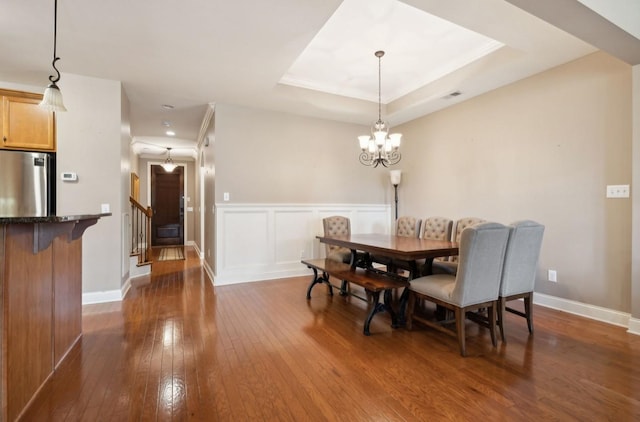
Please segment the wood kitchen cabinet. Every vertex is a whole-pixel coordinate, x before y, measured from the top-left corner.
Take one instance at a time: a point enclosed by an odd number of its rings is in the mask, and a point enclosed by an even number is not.
[[[42,95],[17,91],[0,90],[0,113],[2,117],[0,121],[0,132],[2,136],[1,149],[11,149],[45,151],[55,151],[55,126],[54,113],[42,109],[38,105],[42,99]]]

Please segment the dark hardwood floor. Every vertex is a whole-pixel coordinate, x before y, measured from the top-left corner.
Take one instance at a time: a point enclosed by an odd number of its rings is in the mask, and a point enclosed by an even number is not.
[[[460,356],[455,338],[418,326],[412,331],[390,328],[388,315],[377,315],[372,322],[370,338],[361,334],[367,306],[359,300],[327,296],[325,287],[317,285],[309,302],[304,298],[310,277],[213,287],[201,267],[193,250],[187,249],[187,260],[155,262],[151,278],[138,279],[123,302],[84,306],[83,337],[49,382],[44,386],[22,419],[28,421],[165,421],[173,420],[240,421],[363,421],[490,420],[625,421],[640,420],[640,336],[629,335],[624,329],[534,305],[535,334],[529,337],[524,318],[507,315],[507,342],[492,348],[488,331],[468,322],[467,359]]]

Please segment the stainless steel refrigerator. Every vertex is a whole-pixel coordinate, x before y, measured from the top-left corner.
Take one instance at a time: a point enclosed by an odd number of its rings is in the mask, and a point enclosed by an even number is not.
[[[0,217],[19,217],[46,216],[55,214],[55,154],[51,153],[0,150]]]

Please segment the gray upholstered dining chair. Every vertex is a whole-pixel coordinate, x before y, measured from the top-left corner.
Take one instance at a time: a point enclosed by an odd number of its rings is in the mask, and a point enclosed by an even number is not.
[[[408,329],[412,328],[414,320],[444,332],[457,336],[461,355],[466,356],[465,322],[467,317],[480,324],[489,328],[493,346],[496,347],[496,322],[499,290],[506,246],[509,235],[509,228],[499,223],[487,222],[468,227],[462,231],[459,247],[458,271],[456,275],[444,274],[435,274],[418,278],[410,281],[408,311]],[[454,312],[456,329],[455,333],[444,326],[455,321],[449,320],[440,321],[427,318],[417,313],[415,304],[417,299],[423,299]],[[487,308],[487,317],[482,317],[469,313],[472,311]]]
[[[505,310],[526,318],[529,332],[533,334],[532,306],[533,293],[540,251],[545,227],[537,222],[526,220],[510,223],[510,235],[506,250],[499,295],[498,320],[502,341],[505,342],[504,327],[504,316]],[[522,298],[524,301],[524,312],[507,307],[505,302]]]
[[[350,235],[350,219],[342,216],[332,216],[323,219],[323,228],[325,236],[335,236]],[[349,263],[351,258],[351,252],[349,249],[335,245],[325,244],[326,259],[328,259],[346,263]]]
[[[441,273],[455,275],[458,267],[458,256],[452,256],[434,260],[432,267],[432,273]],[[464,229],[487,221],[483,219],[474,217],[467,217],[456,220],[454,229],[451,240],[460,243],[461,235]]]

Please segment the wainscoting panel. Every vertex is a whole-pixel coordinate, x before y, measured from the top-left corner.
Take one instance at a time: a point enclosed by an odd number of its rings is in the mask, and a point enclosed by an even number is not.
[[[351,218],[352,233],[389,233],[392,223],[391,206],[384,204],[340,204],[336,205],[312,204],[216,204],[216,252],[217,272],[214,277],[214,285],[221,285],[311,274],[309,270],[300,263],[300,258],[318,258],[324,256],[324,248],[315,237],[323,233],[322,219],[334,215],[340,215]]]
[[[218,261],[223,267],[228,269],[252,267],[258,268],[270,262],[272,253],[266,246],[270,243],[269,224],[270,216],[268,210],[252,209],[246,209],[222,214],[223,220],[219,233],[223,234],[222,242],[218,243],[225,252],[222,261]]]

